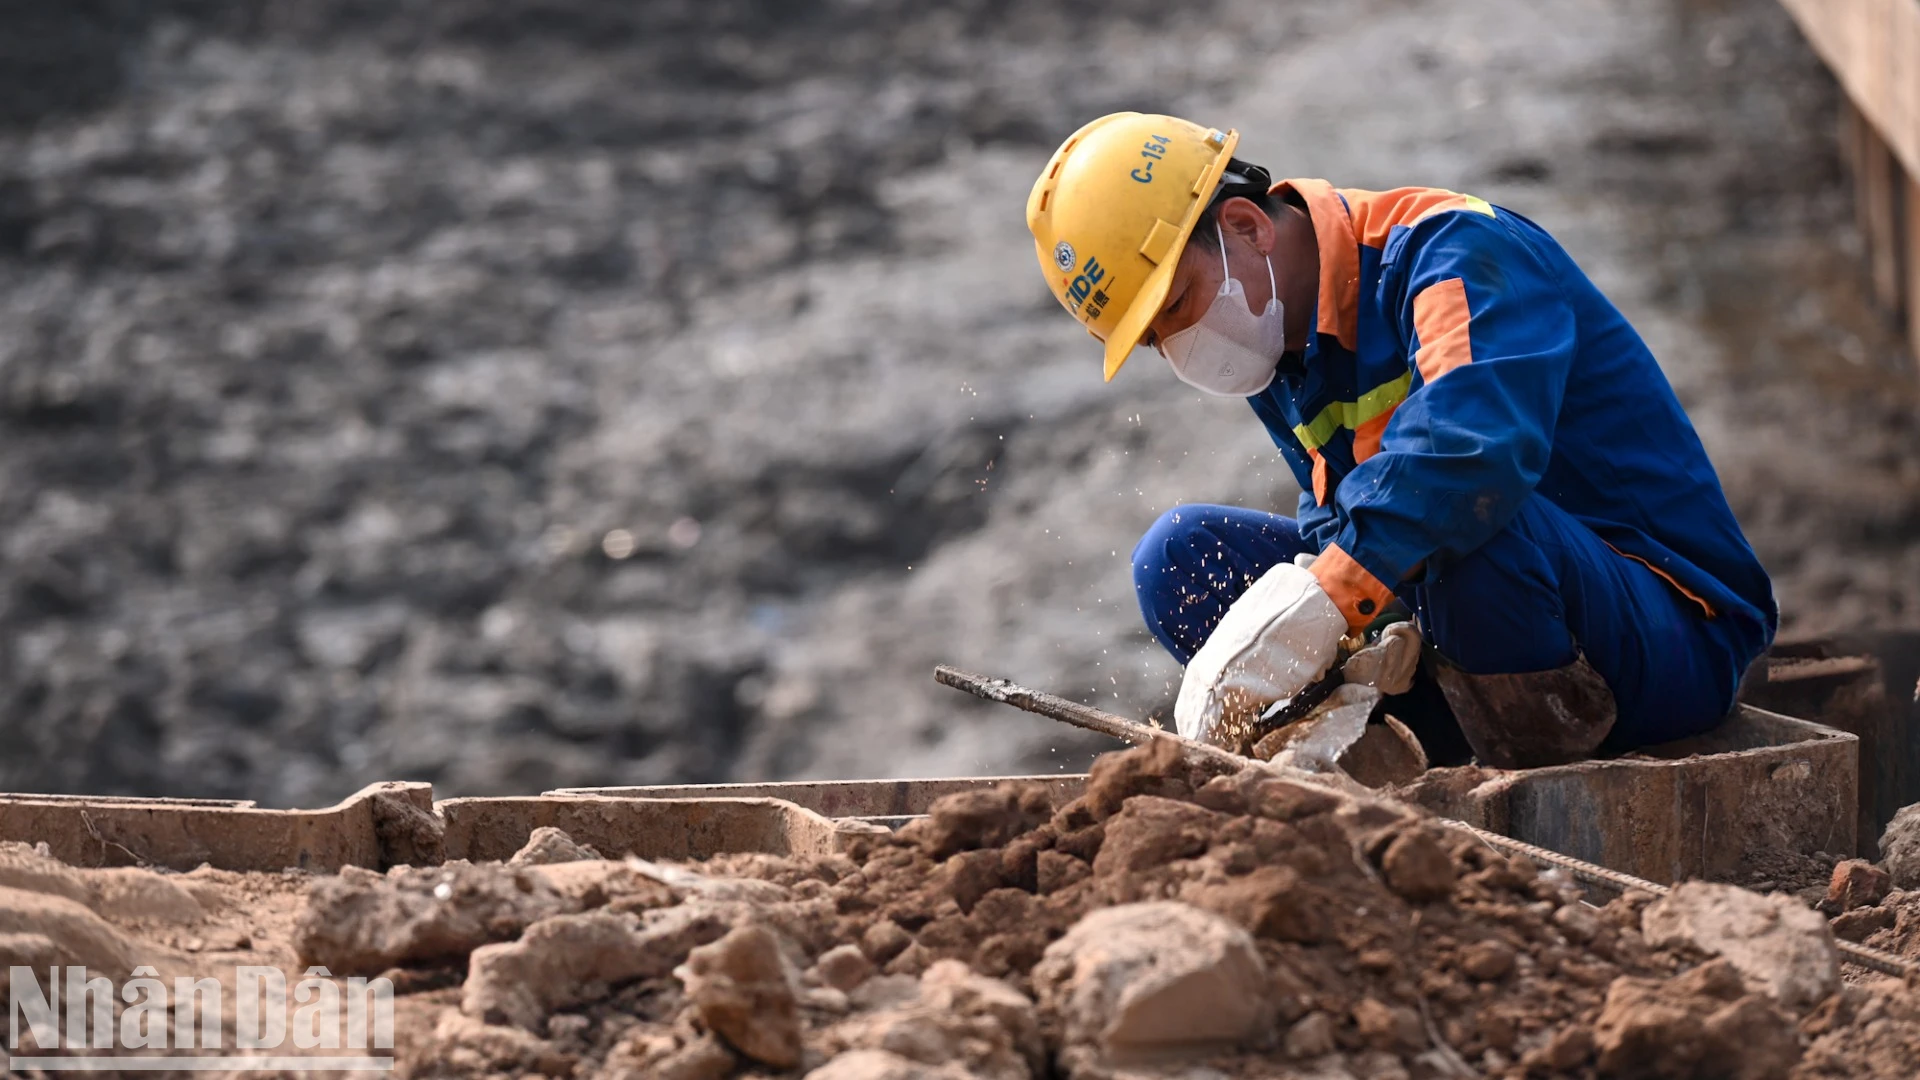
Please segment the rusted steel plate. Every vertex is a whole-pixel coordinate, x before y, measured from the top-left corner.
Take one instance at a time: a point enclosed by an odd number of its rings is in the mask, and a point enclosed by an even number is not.
[[[223,869],[335,871],[346,864],[377,868],[404,862],[427,864],[446,858],[505,859],[539,826],[555,826],[612,857],[630,853],[653,859],[697,859],[730,851],[819,856],[926,811],[940,796],[1016,780],[1046,783],[1058,807],[1083,790],[1085,775],[1057,775],[564,790],[533,797],[433,799],[429,784],[381,783],[323,810],[271,810],[220,801],[0,795],[0,839],[47,843],[59,859],[84,866],[142,864],[187,869],[204,862]],[[1405,791],[1438,813],[1659,883],[1732,872],[1748,849],[1845,852],[1855,845],[1859,742],[1853,735],[1745,706],[1733,720],[1706,737],[1627,758],[1536,770],[1437,769]]]
[[[1734,718],[1710,734],[1619,759],[1532,770],[1503,771],[1474,768],[1435,770],[1406,793],[1438,813],[1571,856],[1660,883],[1734,874],[1747,851],[1849,852],[1855,849],[1859,742],[1855,735],[1743,705]]]
[[[445,827],[445,857],[478,861],[506,859],[522,846],[535,828],[552,825],[611,858],[631,854],[649,859],[690,860],[725,853],[758,852],[776,855],[815,856],[833,853],[852,835],[875,832],[878,827],[838,823],[794,803],[764,798],[688,799],[644,799],[576,795],[461,799],[442,800],[436,807]]]
[[[144,865],[186,870],[206,863],[222,869],[267,871],[296,868],[328,873],[348,864],[376,868],[382,865],[378,805],[392,799],[424,810],[431,807],[431,785],[391,782],[372,785],[333,806],[316,810],[267,810],[248,802],[187,799],[141,799],[0,793],[0,839],[47,844],[54,856],[76,867]]]
[[[1741,700],[1760,708],[1814,721],[1860,736],[1859,806],[1856,854],[1877,859],[1877,841],[1886,824],[1900,808],[1920,800],[1920,727],[1920,631],[1866,631],[1778,643],[1742,684]]]

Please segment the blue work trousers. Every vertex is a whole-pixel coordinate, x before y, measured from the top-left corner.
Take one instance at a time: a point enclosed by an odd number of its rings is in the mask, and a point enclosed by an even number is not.
[[[1613,691],[1618,718],[1602,749],[1616,752],[1702,733],[1730,713],[1741,676],[1769,642],[1764,625],[1728,614],[1713,618],[1648,568],[1615,552],[1588,528],[1539,494],[1533,494],[1505,530],[1447,568],[1439,580],[1402,584],[1395,592],[1412,612],[1427,642],[1470,674],[1509,674],[1549,670],[1568,665],[1582,652]],[[1292,518],[1245,508],[1198,504],[1180,506],[1162,515],[1138,543],[1131,557],[1137,596],[1149,631],[1183,664],[1198,650],[1231,603],[1263,572],[1309,549]]]

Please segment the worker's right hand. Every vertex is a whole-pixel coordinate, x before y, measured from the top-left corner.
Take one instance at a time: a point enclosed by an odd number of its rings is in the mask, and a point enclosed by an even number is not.
[[[1232,748],[1270,705],[1291,698],[1324,676],[1338,658],[1339,641],[1347,632],[1347,621],[1312,573],[1289,562],[1266,571],[1230,608],[1187,667],[1175,707],[1176,726],[1182,736]]]

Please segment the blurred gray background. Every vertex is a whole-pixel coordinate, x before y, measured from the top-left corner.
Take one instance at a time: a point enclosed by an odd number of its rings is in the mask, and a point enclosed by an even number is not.
[[[1245,132],[1241,157],[1349,187],[1452,186],[1520,210],[1554,232],[1647,335],[1698,425],[1784,604],[1787,634],[1920,622],[1920,475],[1913,362],[1868,303],[1834,137],[1838,91],[1774,0],[1252,0],[910,3],[905,0],[355,0],[0,3],[0,790],[252,797],[271,805],[321,805],[375,779],[428,779],[444,794],[529,792],[560,785],[1079,769],[1099,743],[933,685],[932,664],[952,661],[1138,716],[1166,710],[1179,672],[1138,626],[1127,553],[1157,512],[1184,500],[1292,508],[1292,478],[1248,409],[1187,391],[1148,354],[1103,386],[1097,348],[1043,288],[1022,216],[1028,184],[1066,133],[1111,109],[1165,110]]]

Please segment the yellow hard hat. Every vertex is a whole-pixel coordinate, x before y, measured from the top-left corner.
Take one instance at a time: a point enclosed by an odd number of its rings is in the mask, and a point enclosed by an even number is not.
[[[1055,296],[1105,347],[1105,379],[1112,380],[1165,301],[1171,277],[1194,226],[1211,199],[1238,143],[1238,131],[1212,129],[1170,116],[1127,112],[1106,115],[1084,126],[1060,145],[1030,193],[1026,217],[1043,271]]]

